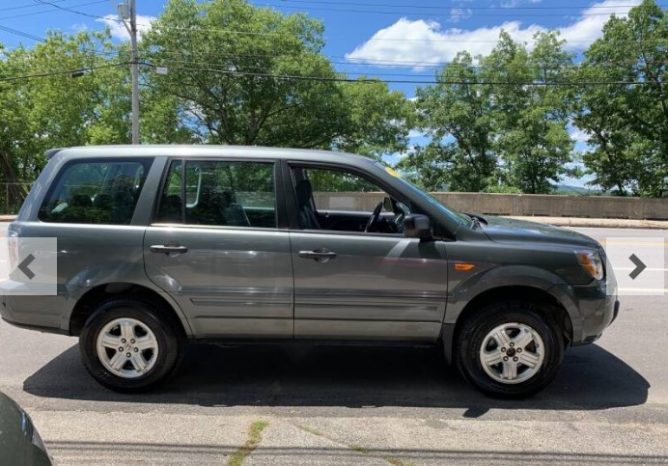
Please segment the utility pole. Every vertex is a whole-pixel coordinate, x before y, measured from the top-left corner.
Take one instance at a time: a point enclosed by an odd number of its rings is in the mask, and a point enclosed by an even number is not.
[[[136,0],[126,0],[125,2],[118,5],[119,16],[122,20],[130,36],[131,48],[131,69],[132,91],[131,103],[132,107],[132,144],[139,144],[139,87],[138,52],[137,33],[136,10]]]

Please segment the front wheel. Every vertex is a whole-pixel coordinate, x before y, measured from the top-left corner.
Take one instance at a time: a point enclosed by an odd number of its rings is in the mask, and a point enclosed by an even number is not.
[[[168,319],[161,319],[151,304],[133,300],[120,299],[104,302],[87,320],[80,337],[80,348],[84,365],[92,376],[100,383],[108,388],[118,391],[127,392],[147,390],[163,381],[176,370],[181,352],[182,341],[176,328]]]
[[[559,328],[552,322],[542,316],[550,312],[532,303],[509,302],[486,307],[464,322],[457,341],[457,365],[465,377],[478,388],[489,395],[500,397],[525,397],[535,393],[545,387],[555,378],[563,357],[564,344]]]

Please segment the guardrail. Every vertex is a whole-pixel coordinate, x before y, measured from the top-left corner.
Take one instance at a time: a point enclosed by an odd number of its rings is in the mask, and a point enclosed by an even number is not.
[[[668,199],[653,199],[633,197],[599,196],[536,195],[526,194],[502,194],[459,192],[437,192],[431,194],[441,202],[459,211],[498,215],[603,218],[649,220],[668,220]],[[383,197],[382,193],[340,192],[342,193],[315,193],[316,204],[321,208],[348,210],[371,210]]]

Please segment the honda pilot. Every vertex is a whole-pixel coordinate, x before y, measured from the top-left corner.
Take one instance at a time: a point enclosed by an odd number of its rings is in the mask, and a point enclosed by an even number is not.
[[[2,318],[14,325],[78,337],[84,366],[99,383],[114,390],[129,392],[150,389],[175,373],[188,340],[213,340],[232,343],[285,341],[432,344],[441,347],[446,361],[455,364],[467,380],[489,395],[511,397],[529,396],[554,380],[567,347],[594,342],[616,316],[619,307],[612,270],[605,265],[605,253],[597,241],[567,229],[497,217],[457,212],[434,199],[380,164],[365,157],[325,151],[231,146],[145,146],[81,147],[50,151],[48,162],[7,232],[10,243],[32,238],[55,238],[57,265],[53,294],[16,294],[29,280],[20,273],[23,256],[10,252],[12,276],[0,284]]]

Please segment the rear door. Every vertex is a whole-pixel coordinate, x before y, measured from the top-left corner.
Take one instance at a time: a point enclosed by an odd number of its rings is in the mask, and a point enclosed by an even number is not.
[[[270,337],[293,337],[293,284],[288,231],[278,229],[277,165],[271,160],[207,160],[171,160],[154,221],[147,230],[144,243],[144,252],[147,271],[151,279],[175,298],[187,315],[197,337],[247,337],[260,335]]]

